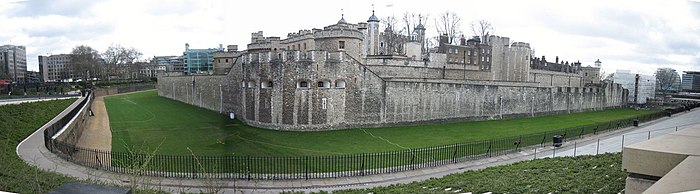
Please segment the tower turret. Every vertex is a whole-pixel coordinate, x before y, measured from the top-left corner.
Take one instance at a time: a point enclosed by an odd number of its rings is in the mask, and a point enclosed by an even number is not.
[[[341,11],[341,19],[336,23],[339,24],[347,24],[346,20],[344,18],[344,12],[342,8]]]
[[[426,30],[423,24],[422,23],[422,17],[423,16],[419,15],[419,23],[414,29],[417,35],[416,38],[418,42],[419,40],[421,47],[421,52],[422,54],[426,54],[428,49],[426,48],[425,39],[425,32]]]
[[[365,43],[367,54],[368,55],[377,55],[379,51],[379,24],[380,20],[378,18],[375,14],[374,8],[374,4],[373,7],[372,14],[367,21],[368,25],[367,31],[365,34]]]

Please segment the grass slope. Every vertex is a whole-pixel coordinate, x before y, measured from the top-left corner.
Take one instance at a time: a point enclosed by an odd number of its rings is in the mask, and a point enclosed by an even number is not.
[[[158,154],[179,155],[190,155],[189,148],[197,155],[237,155],[270,156],[325,155],[356,153],[379,152],[466,142],[522,135],[619,119],[630,118],[650,113],[649,111],[622,109],[517,119],[453,123],[366,129],[352,129],[316,132],[302,132],[267,130],[248,126],[237,120],[230,120],[224,115],[173,100],[157,96],[157,90],[106,97],[105,101],[113,134],[113,151],[125,152],[127,147],[144,147],[151,149],[159,148]]]
[[[464,172],[418,182],[365,189],[361,189],[334,191],[333,193],[416,193],[452,193],[456,190],[462,190],[456,193],[483,193],[487,192],[500,193],[619,193],[624,190],[627,173],[621,170],[621,153],[586,156],[555,158],[549,158],[526,161],[504,166],[492,167],[481,170]],[[445,191],[448,187],[450,191]]]
[[[19,158],[15,152],[15,149],[20,142],[75,101],[75,99],[68,99],[64,100],[60,100],[0,106],[0,138],[0,191],[5,191],[23,193],[45,193],[62,185],[67,182],[77,181],[73,178],[55,173],[41,170],[27,164]]]

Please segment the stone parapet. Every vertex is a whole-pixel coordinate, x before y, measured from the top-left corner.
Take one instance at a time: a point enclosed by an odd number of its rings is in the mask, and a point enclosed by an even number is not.
[[[696,125],[686,129],[642,142],[630,145],[624,147],[623,154],[622,169],[630,173],[626,185],[626,193],[671,193],[696,190],[700,189],[700,143],[700,125]]]

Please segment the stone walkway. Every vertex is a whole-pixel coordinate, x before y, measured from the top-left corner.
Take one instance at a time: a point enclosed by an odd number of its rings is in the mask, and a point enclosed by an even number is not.
[[[17,147],[17,154],[28,163],[43,169],[65,174],[81,179],[85,179],[103,182],[110,184],[123,185],[137,184],[147,188],[158,189],[173,192],[205,192],[220,191],[226,193],[278,193],[284,191],[317,191],[322,190],[329,191],[343,189],[367,188],[402,183],[406,183],[444,176],[450,174],[508,164],[540,157],[552,156],[552,146],[523,148],[522,151],[506,155],[418,170],[368,176],[305,180],[230,180],[184,179],[149,177],[140,177],[132,175],[117,174],[85,167],[62,160],[47,150],[43,145],[43,133],[39,132],[31,135]],[[575,146],[586,146],[592,144],[597,144],[598,140],[614,138],[633,131],[646,131],[659,129],[654,127],[684,125],[698,122],[696,118],[700,118],[700,109],[691,112],[678,114],[670,118],[666,117],[649,123],[645,123],[638,127],[632,127],[608,133],[591,136],[572,142],[568,142],[557,150],[570,150]],[[621,148],[621,144],[611,141],[607,143],[601,142],[599,153],[614,152],[613,147]]]

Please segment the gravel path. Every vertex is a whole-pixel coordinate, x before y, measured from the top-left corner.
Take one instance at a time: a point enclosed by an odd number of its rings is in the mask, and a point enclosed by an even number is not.
[[[79,147],[96,149],[100,150],[111,151],[112,149],[112,136],[111,129],[109,123],[109,118],[106,109],[103,96],[99,96],[94,99],[91,109],[94,115],[88,120],[87,125],[82,134],[77,144]]]

